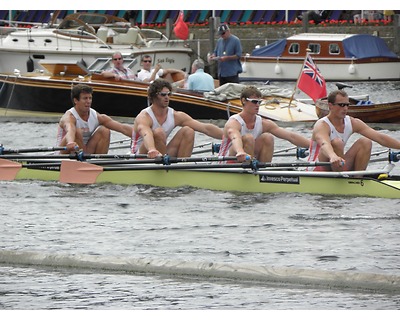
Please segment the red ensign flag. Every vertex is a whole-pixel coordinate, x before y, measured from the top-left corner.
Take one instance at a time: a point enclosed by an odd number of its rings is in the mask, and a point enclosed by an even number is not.
[[[314,62],[308,52],[305,61],[303,67],[298,83],[297,87],[310,97],[316,102],[319,99],[327,96],[326,83],[318,68]]]
[[[175,24],[174,31],[175,35],[180,39],[185,40],[187,40],[189,35],[189,29],[187,25],[184,21],[184,15],[183,11],[180,11],[178,18]]]

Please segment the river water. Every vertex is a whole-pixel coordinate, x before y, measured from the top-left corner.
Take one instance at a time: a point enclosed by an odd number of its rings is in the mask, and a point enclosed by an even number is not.
[[[0,259],[18,254],[10,262],[0,264],[0,309],[7,310],[53,309],[166,310],[358,310],[398,310],[400,306],[400,291],[387,282],[377,289],[359,288],[356,280],[363,276],[363,283],[367,285],[376,278],[400,277],[400,215],[398,211],[399,199],[358,198],[316,195],[274,194],[241,194],[184,188],[166,189],[147,186],[126,186],[114,185],[72,186],[54,182],[26,181],[4,182],[0,183],[1,222],[0,233]],[[54,123],[4,122],[0,124],[0,143],[9,148],[53,146],[56,132]],[[241,268],[256,269],[262,267],[283,275],[281,281],[247,280],[234,272]],[[215,264],[232,268],[217,277],[194,271],[186,275],[173,268],[185,263],[195,266]],[[131,271],[132,263],[135,259],[156,261],[161,268],[151,273]],[[386,83],[386,95],[394,100],[399,88],[398,84]],[[298,125],[288,128],[309,137],[312,133],[309,126]],[[311,281],[298,283],[296,276],[305,269]],[[196,137],[196,146],[211,141],[199,133]],[[123,262],[119,268],[107,270],[101,260],[110,264]],[[400,140],[400,129],[382,130]],[[289,147],[289,143],[276,139],[276,149]],[[344,286],[337,280],[342,274],[347,276]],[[382,168],[383,162],[370,164],[370,168]],[[123,139],[121,135],[113,133],[112,141]],[[382,90],[375,90],[374,94],[384,96]],[[374,144],[374,151],[385,149]],[[126,150],[113,150],[112,153],[122,153]],[[43,260],[54,262],[42,265]]]

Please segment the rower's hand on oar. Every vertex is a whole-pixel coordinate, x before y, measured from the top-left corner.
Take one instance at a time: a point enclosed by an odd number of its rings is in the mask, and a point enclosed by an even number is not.
[[[238,152],[236,155],[237,161],[239,162],[243,162],[247,161],[251,159],[251,156],[244,152]]]
[[[66,151],[72,153],[70,152],[75,152],[79,150],[79,145],[75,142],[71,142],[67,144],[66,147]]]
[[[152,149],[148,151],[147,154],[148,158],[153,159],[157,157],[161,157],[163,155],[156,149]]]
[[[336,172],[342,171],[344,170],[345,162],[346,161],[342,158],[338,156],[335,156],[331,158],[330,161],[332,169],[332,171],[338,171]]]

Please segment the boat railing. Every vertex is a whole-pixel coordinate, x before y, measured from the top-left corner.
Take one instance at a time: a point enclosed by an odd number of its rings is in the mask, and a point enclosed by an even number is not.
[[[56,37],[61,36],[66,37],[70,40],[74,40],[78,41],[83,38],[87,40],[93,40],[93,42],[100,43],[100,44],[105,46],[106,47],[111,48],[109,44],[108,44],[100,37],[96,34],[80,29],[70,29],[60,30],[58,29],[55,31]]]
[[[141,34],[147,41],[158,40],[168,41],[169,40],[167,36],[163,33],[158,30],[150,29],[142,28],[144,29],[140,29]]]

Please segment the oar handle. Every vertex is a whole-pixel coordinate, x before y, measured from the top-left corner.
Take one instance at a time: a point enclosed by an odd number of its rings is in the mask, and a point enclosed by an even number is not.
[[[25,153],[36,152],[43,152],[58,151],[62,151],[66,150],[66,147],[40,147],[21,149],[6,149],[2,146],[4,145],[0,145],[0,155],[11,154]]]

